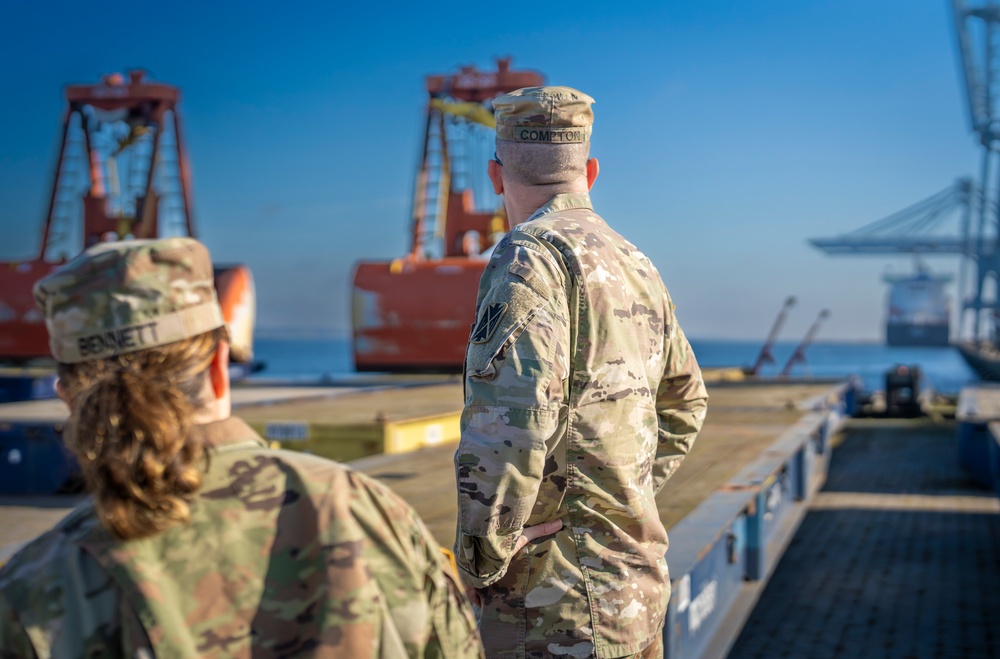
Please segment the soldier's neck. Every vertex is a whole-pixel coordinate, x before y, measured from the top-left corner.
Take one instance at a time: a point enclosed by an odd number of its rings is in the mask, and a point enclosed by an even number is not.
[[[568,184],[536,186],[504,185],[504,203],[511,229],[522,223],[532,216],[536,211],[547,203],[557,194],[577,192],[587,192],[586,179]]]
[[[222,392],[216,393],[207,378],[201,397],[201,404],[198,409],[194,411],[192,419],[193,425],[201,425],[223,420],[230,418],[232,406],[230,389],[227,382]]]

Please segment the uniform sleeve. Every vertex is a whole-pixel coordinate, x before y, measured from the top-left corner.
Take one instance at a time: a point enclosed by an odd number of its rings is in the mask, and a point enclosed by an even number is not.
[[[455,458],[458,493],[458,522],[455,555],[464,582],[481,589],[502,578],[512,557],[512,551],[534,505],[544,473],[545,460],[557,439],[568,367],[569,330],[565,271],[551,252],[544,247],[512,243],[486,272],[490,286],[480,301],[466,357],[466,395],[460,443]]]
[[[27,633],[18,616],[17,612],[0,590],[0,659],[34,659],[37,655]]]
[[[428,583],[433,585],[432,591],[429,595],[432,621],[431,634],[425,656],[440,656],[446,659],[470,659],[482,657],[483,651],[474,615],[460,582],[455,566],[441,548],[435,552],[437,560],[433,563],[435,575],[440,575],[440,579],[428,579]]]
[[[665,334],[665,364],[664,375],[657,390],[656,409],[658,420],[658,445],[652,474],[654,491],[658,492],[676,471],[690,450],[705,419],[708,396],[699,366],[689,343],[671,311],[671,320]],[[673,309],[668,299],[668,308]]]
[[[355,541],[345,540],[355,533],[364,537],[361,562],[341,561],[344,566],[364,574],[361,585],[349,597],[339,594],[331,600],[332,610],[345,615],[338,623],[341,635],[348,631],[359,641],[350,646],[340,645],[333,648],[335,656],[355,656],[363,647],[373,647],[376,656],[438,657],[444,659],[473,659],[483,656],[474,614],[451,564],[429,531],[412,508],[386,486],[356,472],[347,472],[349,486],[334,486],[341,499],[351,498],[351,515],[359,526],[352,530],[344,517],[337,520],[336,534],[339,539],[333,546],[353,545]],[[381,614],[381,623],[373,623]]]

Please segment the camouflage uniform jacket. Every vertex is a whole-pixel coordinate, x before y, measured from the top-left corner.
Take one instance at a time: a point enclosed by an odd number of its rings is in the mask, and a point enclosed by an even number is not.
[[[299,453],[272,450],[242,421],[234,418],[194,428],[213,448],[203,486],[192,505],[191,521],[152,538],[125,542],[115,539],[101,526],[89,502],[77,508],[54,529],[25,547],[0,572],[0,657],[307,657],[481,657],[473,614],[444,555],[410,507],[383,486],[334,462]]]
[[[488,657],[573,656],[619,657],[639,652],[661,631],[670,591],[665,559],[668,539],[653,498],[688,452],[705,416],[707,394],[694,355],[676,320],[667,291],[651,261],[594,213],[587,194],[559,194],[500,241],[480,281],[475,322],[466,355],[465,400],[460,444],[455,456],[459,509],[456,556],[464,581],[479,588],[483,599],[480,630]],[[524,526],[562,519],[563,530],[529,545],[514,557],[511,551]]]

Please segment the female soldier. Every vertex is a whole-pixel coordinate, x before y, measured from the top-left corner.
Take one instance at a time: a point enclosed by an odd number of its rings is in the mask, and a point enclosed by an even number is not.
[[[213,285],[212,265],[206,248],[191,238],[98,244],[35,286],[36,298],[45,315],[54,358],[59,362],[59,395],[71,408],[66,441],[79,462],[91,498],[52,530],[25,547],[0,572],[0,657],[289,657],[481,656],[474,620],[441,552],[414,512],[385,487],[336,463],[299,453],[271,450],[246,424],[230,415],[227,335]]]

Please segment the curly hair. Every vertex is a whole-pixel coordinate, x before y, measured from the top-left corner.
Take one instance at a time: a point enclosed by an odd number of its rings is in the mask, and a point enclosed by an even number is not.
[[[203,406],[208,371],[220,342],[227,336],[224,327],[179,342],[114,357],[58,366],[58,376],[73,409],[65,433],[67,445],[79,462],[86,487],[93,497],[95,508],[104,526],[120,539],[128,540],[154,536],[175,524],[186,522],[190,516],[190,502],[202,484],[202,469],[208,457],[205,446],[189,437],[194,413]]]

